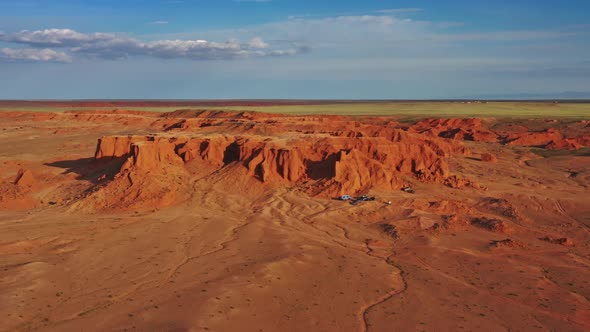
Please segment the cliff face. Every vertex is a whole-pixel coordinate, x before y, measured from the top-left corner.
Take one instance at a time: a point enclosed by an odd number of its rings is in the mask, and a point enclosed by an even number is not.
[[[277,141],[255,137],[221,137],[206,138],[135,136],[125,139],[127,146],[121,146],[121,139],[103,138],[99,140],[96,158],[101,160],[107,150],[113,157],[122,156],[128,158],[121,170],[139,169],[155,171],[163,167],[178,166],[196,160],[208,161],[221,167],[236,164],[244,166],[250,175],[258,178],[263,182],[282,180],[289,182],[296,182],[302,179],[345,179],[357,174],[359,178],[365,180],[353,179],[366,184],[371,178],[377,185],[397,175],[416,176],[429,181],[441,181],[448,173],[448,167],[443,158],[445,152],[437,151],[427,144],[420,144],[408,142],[393,142],[381,137],[371,138],[326,137],[319,140],[307,139],[293,139],[282,141]]]
[[[136,136],[106,136],[101,138],[100,137],[95,154],[95,159],[100,159],[107,158],[111,159],[121,157],[128,156],[131,150],[131,145],[136,142],[145,141],[149,139],[148,137]]]
[[[99,160],[119,158],[127,158],[113,181],[118,185],[107,184],[103,189],[126,188],[127,195],[133,190],[135,196],[148,196],[163,190],[169,194],[174,185],[165,179],[176,177],[186,181],[190,174],[184,166],[193,163],[206,163],[212,170],[226,168],[244,168],[246,175],[268,185],[292,185],[306,181],[311,192],[329,194],[359,193],[373,188],[392,189],[399,188],[404,182],[403,177],[413,177],[421,181],[442,182],[448,175],[448,166],[444,159],[445,149],[432,142],[426,143],[422,141],[412,142],[407,137],[396,135],[395,141],[381,137],[364,137],[358,138],[327,136],[319,138],[304,138],[273,139],[254,136],[169,137],[151,136],[103,137],[98,142],[95,158]],[[160,183],[163,187],[155,191],[154,183]],[[312,189],[309,183],[315,184]]]
[[[108,209],[152,209],[171,205],[184,200],[189,197],[189,175],[184,168],[184,161],[176,152],[177,143],[172,139],[155,136],[110,136],[99,138],[94,159],[103,163],[111,163],[116,166],[120,165],[115,174],[109,174],[103,177],[103,182],[98,184],[86,198],[75,204],[74,208],[92,211]],[[113,168],[109,165],[105,169]]]
[[[162,168],[167,168],[171,166],[179,166],[183,165],[183,161],[181,157],[175,153],[176,146],[175,144],[166,140],[159,139],[152,141],[153,140],[132,143],[130,146],[130,156],[122,167],[122,170],[137,169],[143,170],[145,171],[158,170]]]

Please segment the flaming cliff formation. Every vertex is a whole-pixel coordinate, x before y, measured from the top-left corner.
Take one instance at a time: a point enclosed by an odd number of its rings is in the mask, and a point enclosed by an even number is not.
[[[275,138],[247,135],[232,136],[208,135],[189,136],[182,135],[127,136],[109,136],[101,138],[98,143],[95,156],[97,161],[124,160],[116,178],[148,174],[152,177],[170,173],[184,173],[184,164],[197,163],[214,171],[224,168],[241,169],[244,176],[253,177],[263,184],[274,185],[295,185],[304,183],[311,193],[335,195],[346,193],[356,194],[374,188],[389,190],[400,188],[407,177],[422,181],[440,183],[448,177],[449,173],[444,150],[434,142],[414,141],[412,135],[405,135],[393,141],[383,137],[342,137],[326,135],[309,135],[280,138]]]

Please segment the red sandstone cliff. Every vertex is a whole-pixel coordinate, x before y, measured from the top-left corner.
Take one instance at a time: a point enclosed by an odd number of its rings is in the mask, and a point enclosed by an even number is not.
[[[313,138],[305,137],[271,139],[255,136],[213,136],[209,137],[169,136],[126,136],[104,137],[99,140],[95,156],[96,160],[126,159],[111,182],[104,185],[92,194],[98,205],[127,207],[136,206],[134,202],[146,199],[154,206],[168,205],[186,196],[190,175],[185,165],[192,163],[205,163],[213,170],[224,168],[244,168],[247,175],[266,185],[294,185],[306,181],[308,190],[313,193],[335,194],[364,192],[372,188],[390,190],[402,186],[405,177],[413,177],[421,181],[443,182],[448,175],[448,167],[444,157],[446,149],[431,142],[425,145],[423,141],[412,142],[405,134],[392,137],[395,141],[381,137],[369,137],[357,138],[326,136]],[[310,186],[310,182],[317,185]]]

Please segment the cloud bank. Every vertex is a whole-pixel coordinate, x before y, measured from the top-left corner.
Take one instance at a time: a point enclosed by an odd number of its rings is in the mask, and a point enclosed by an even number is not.
[[[68,63],[72,61],[71,57],[67,54],[63,52],[59,52],[51,49],[18,48],[0,48],[0,61],[13,62],[57,62]]]
[[[31,48],[3,48],[0,54],[0,59],[15,61],[19,60],[35,62],[71,62],[75,55],[112,60],[123,59],[135,56],[141,56],[165,59],[218,60],[258,57],[272,57],[293,55],[305,51],[306,47],[296,46],[285,49],[275,48],[258,36],[246,43],[233,39],[223,42],[213,42],[199,39],[195,40],[158,40],[146,42],[137,39],[116,34],[96,32],[87,34],[68,29],[47,29],[34,31],[25,30],[10,34],[0,34],[0,41],[21,45],[25,45]]]

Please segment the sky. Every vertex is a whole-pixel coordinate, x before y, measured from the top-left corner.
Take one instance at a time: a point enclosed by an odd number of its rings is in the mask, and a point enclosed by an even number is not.
[[[590,0],[497,0],[493,1],[439,0],[392,1],[386,0],[111,0],[93,1],[71,0],[0,0],[0,99],[409,99],[554,97],[571,96],[590,98]]]

